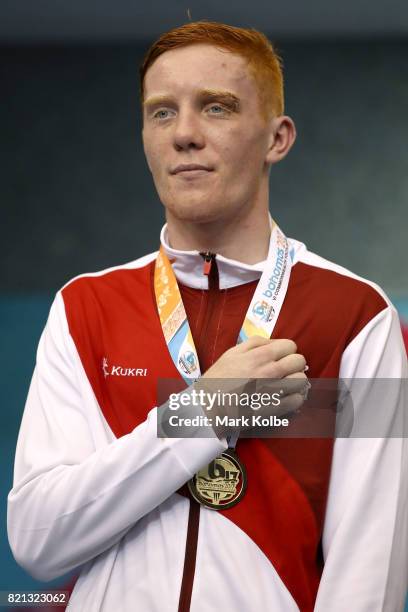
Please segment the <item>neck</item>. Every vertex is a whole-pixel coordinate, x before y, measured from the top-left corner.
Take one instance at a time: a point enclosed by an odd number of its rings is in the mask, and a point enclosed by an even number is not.
[[[200,223],[177,219],[168,210],[166,215],[169,245],[173,248],[179,250],[195,250],[215,253],[234,260],[249,264],[254,264],[266,259],[268,252],[271,231],[269,217],[269,212],[266,208],[262,212],[258,210],[256,215],[249,215],[244,218],[236,217],[232,219]]]

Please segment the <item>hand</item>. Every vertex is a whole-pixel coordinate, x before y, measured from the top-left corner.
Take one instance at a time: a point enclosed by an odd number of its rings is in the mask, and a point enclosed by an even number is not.
[[[297,353],[297,346],[292,340],[284,339],[267,339],[260,336],[252,336],[250,339],[226,351],[205,373],[201,378],[215,378],[256,379],[265,378],[280,379],[295,374],[303,374],[306,366],[306,361],[303,355]]]
[[[298,410],[305,400],[305,392],[308,386],[307,378],[304,372],[306,367],[306,361],[303,355],[297,353],[297,346],[292,340],[282,339],[268,339],[258,336],[253,336],[248,340],[228,350],[211,366],[194,386],[214,395],[219,391],[226,394],[249,395],[267,393],[270,397],[279,395],[280,400],[279,404],[264,406],[255,412],[249,408],[243,410],[238,404],[214,403],[211,408],[211,415],[215,422],[215,416],[227,416],[235,419],[239,416],[251,414],[266,416],[272,415],[281,416]],[[225,432],[225,428],[217,428],[217,435],[222,436]]]

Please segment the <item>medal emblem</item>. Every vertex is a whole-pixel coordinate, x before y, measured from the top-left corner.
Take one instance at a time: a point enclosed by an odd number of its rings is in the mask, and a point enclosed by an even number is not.
[[[208,465],[195,474],[193,478],[188,482],[189,491],[196,501],[210,509],[221,510],[229,508],[237,504],[242,498],[245,492],[247,484],[247,479],[245,467],[240,461],[236,454],[232,449],[228,449],[215,459]]]

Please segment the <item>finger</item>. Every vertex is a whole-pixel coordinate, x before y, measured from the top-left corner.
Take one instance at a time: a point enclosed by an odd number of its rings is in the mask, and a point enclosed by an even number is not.
[[[296,345],[293,341],[284,339],[270,341],[270,344],[255,347],[247,353],[248,357],[252,360],[253,365],[258,368],[270,363],[276,362],[292,354],[296,354]]]
[[[268,344],[263,346],[258,346],[253,349],[254,357],[262,361],[278,361],[283,358],[296,353],[297,349],[296,343],[292,340],[288,340],[284,338],[280,338],[278,339],[270,340]]]
[[[305,396],[301,393],[293,393],[282,398],[279,407],[279,411],[280,415],[293,413],[299,410],[305,401]]]
[[[264,365],[260,365],[258,371],[258,378],[277,378],[281,379],[296,373],[304,373],[304,369],[306,362],[304,356],[298,353],[285,356],[276,361],[270,361]]]
[[[290,379],[295,378],[303,379],[307,379],[307,374],[306,376],[305,371],[301,371],[303,372],[296,372],[287,376],[286,378]]]
[[[306,395],[311,387],[311,383],[310,383],[308,378],[304,372],[296,372],[289,375],[282,379],[283,382],[287,381],[288,387],[289,392],[299,392]]]
[[[288,339],[270,339],[255,335],[243,343],[240,344],[241,351],[252,351],[257,359],[267,361],[272,360],[277,361],[282,358],[293,353],[296,353],[297,349],[296,343],[292,340]]]
[[[257,347],[268,345],[271,343],[271,339],[267,338],[257,335],[253,335],[248,339],[234,347],[232,350],[236,350],[238,352],[246,352],[253,349]]]
[[[305,393],[309,386],[308,378],[302,373],[297,373],[281,379],[257,379],[256,392],[261,393],[267,393],[270,395],[278,393],[281,396],[285,396],[294,393]]]

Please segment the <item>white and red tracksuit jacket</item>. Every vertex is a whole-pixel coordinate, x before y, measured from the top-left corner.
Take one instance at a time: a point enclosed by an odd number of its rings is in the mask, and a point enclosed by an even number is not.
[[[158,378],[180,378],[166,347],[156,308],[152,281],[156,253],[152,253],[132,263],[74,279],[57,294],[39,345],[36,364],[18,440],[13,488],[8,498],[8,534],[15,559],[34,577],[47,581],[78,567],[79,576],[68,609],[74,611],[177,612],[184,568],[192,612],[297,612],[373,612],[402,610],[407,586],[408,547],[407,536],[407,448],[403,438],[329,439],[242,439],[236,450],[248,469],[248,490],[237,506],[220,512],[201,508],[196,552],[184,567],[190,502],[180,489],[195,472],[220,454],[227,444],[218,439],[157,439],[156,434],[156,387]],[[290,285],[272,337],[293,339],[308,362],[310,377],[407,378],[406,358],[396,311],[377,286],[308,251],[302,243],[290,239],[294,254]],[[175,269],[203,372],[228,348],[233,346],[264,264],[246,265],[217,255],[217,279],[203,276],[203,258],[196,252],[180,252],[167,247],[165,227],[160,236]],[[383,407],[392,414],[393,404]]]

